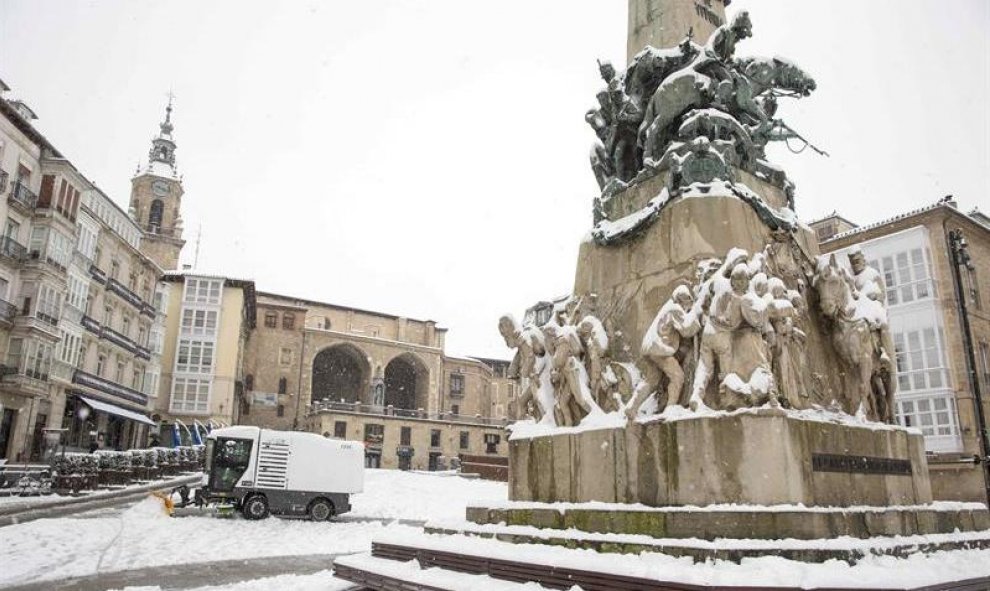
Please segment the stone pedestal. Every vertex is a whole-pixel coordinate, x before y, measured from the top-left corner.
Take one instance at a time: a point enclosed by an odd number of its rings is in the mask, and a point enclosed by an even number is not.
[[[896,426],[862,426],[799,418],[801,414],[767,408],[739,412],[694,416],[673,421],[659,420],[631,424],[626,427],[584,431],[510,441],[510,499],[517,501],[641,503],[650,506],[704,506],[716,504],[769,505],[797,504],[822,507],[922,505],[933,501],[922,435]],[[804,411],[807,417],[815,416],[814,411]]]

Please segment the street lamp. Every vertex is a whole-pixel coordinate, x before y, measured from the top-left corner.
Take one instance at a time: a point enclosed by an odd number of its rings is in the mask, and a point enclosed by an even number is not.
[[[967,307],[967,295],[962,282],[960,267],[964,265],[969,271],[973,270],[973,264],[967,250],[968,246],[961,229],[949,230],[948,237],[952,261],[953,277],[957,298],[957,304],[966,352],[967,372],[969,383],[974,396],[981,447],[981,454],[978,460],[982,467],[984,478],[986,498],[989,506],[990,502],[990,447],[979,380],[977,374],[975,358],[975,352],[972,340]]]

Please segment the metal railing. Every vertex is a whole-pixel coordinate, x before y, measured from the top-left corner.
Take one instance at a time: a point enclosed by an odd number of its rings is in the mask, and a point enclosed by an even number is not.
[[[484,417],[480,415],[463,415],[446,412],[429,412],[423,409],[403,409],[392,406],[370,405],[357,402],[337,402],[325,400],[312,402],[309,408],[309,414],[316,414],[322,412],[341,412],[379,416],[472,424],[478,424],[496,426],[504,426],[509,423],[508,419],[491,417]]]
[[[0,237],[0,255],[19,262],[25,259],[27,251],[26,247],[9,236]]]
[[[14,182],[12,189],[8,197],[8,201],[14,205],[18,205],[26,209],[31,210],[35,208],[37,204],[38,196],[19,180]]]
[[[0,320],[12,321],[19,311],[18,307],[11,303],[4,300],[0,300]]]

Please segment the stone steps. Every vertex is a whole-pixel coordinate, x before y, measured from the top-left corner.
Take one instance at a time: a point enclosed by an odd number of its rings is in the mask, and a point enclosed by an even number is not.
[[[625,575],[617,572],[615,568],[595,570],[595,560],[585,568],[555,565],[550,557],[526,560],[533,552],[522,551],[508,555],[504,552],[485,552],[466,544],[464,549],[452,550],[450,544],[438,548],[435,536],[423,536],[421,541],[409,539],[401,542],[390,540],[373,542],[371,553],[341,557],[335,561],[335,576],[358,584],[368,589],[395,591],[450,591],[468,589],[484,589],[494,591],[535,588],[568,589],[577,586],[586,591],[797,591],[798,587],[694,584]],[[990,577],[908,588],[900,587],[871,587],[876,590],[887,591],[897,588],[901,591],[982,591],[990,587]],[[853,591],[850,587],[801,587],[815,591]],[[667,578],[674,578],[677,572],[671,570]],[[870,587],[857,586],[861,590]],[[449,540],[457,541],[456,535]]]
[[[844,536],[863,539],[879,536],[907,536],[990,530],[990,514],[984,505],[973,503],[935,503],[927,505],[880,507],[819,508],[794,506],[778,507],[725,506],[714,508],[690,507],[633,507],[616,504],[592,503],[586,507],[536,503],[517,503],[510,507],[467,507],[467,520],[480,525],[491,524],[524,525],[558,530],[574,529],[585,532],[644,535],[656,538],[737,539],[791,539],[808,540],[834,538]]]
[[[796,561],[821,563],[832,559],[854,563],[866,557],[882,555],[904,557],[912,554],[965,549],[990,548],[990,531],[938,534],[918,536],[876,537],[865,540],[849,538],[842,540],[767,540],[736,538],[726,538],[713,541],[697,539],[655,538],[646,535],[581,532],[581,531],[526,526],[428,523],[423,530],[429,534],[456,535],[485,538],[516,544],[538,544],[575,549],[588,549],[603,553],[638,554],[645,552],[660,553],[675,557],[689,557],[695,562],[721,560],[739,563],[742,559],[773,556]]]

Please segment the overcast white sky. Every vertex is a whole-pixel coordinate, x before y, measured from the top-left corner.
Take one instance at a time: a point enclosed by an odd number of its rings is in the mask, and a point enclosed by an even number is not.
[[[174,115],[180,172],[184,175],[185,262],[192,262],[196,229],[202,227],[200,267],[255,280],[259,289],[437,321],[448,328],[448,353],[507,357],[495,326],[498,315],[571,290],[578,243],[591,225],[590,203],[597,189],[586,160],[593,135],[582,119],[599,85],[595,58],[625,62],[626,0],[380,1],[264,2],[0,0],[0,77],[41,116],[36,125],[86,174],[126,208],[134,166],[145,158],[171,88],[177,96]],[[734,0],[729,10],[750,9],[755,37],[739,45],[738,55],[787,55],[816,77],[819,90],[806,100],[782,104],[779,114],[832,158],[770,150],[797,184],[797,212],[806,221],[835,210],[863,224],[955,195],[963,207],[990,210],[990,4],[984,0],[829,0]]]

